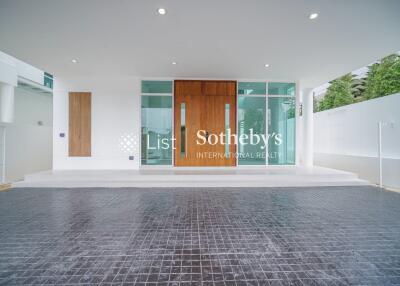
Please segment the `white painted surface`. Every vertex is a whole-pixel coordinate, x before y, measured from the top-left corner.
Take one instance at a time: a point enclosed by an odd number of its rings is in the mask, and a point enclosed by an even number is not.
[[[302,135],[303,140],[302,144],[303,150],[303,164],[308,167],[313,166],[313,159],[314,141],[313,143],[314,138],[313,111],[313,92],[311,88],[307,88],[303,90],[302,100],[303,102],[303,109],[302,120],[303,128],[302,126],[303,136]]]
[[[70,78],[55,78],[54,93],[54,144],[53,167],[56,170],[69,169],[138,169],[140,157],[139,146],[137,143],[134,153],[127,154],[121,146],[124,136],[132,135],[138,144],[140,139],[140,88],[139,79],[132,77],[92,77]],[[92,157],[68,157],[68,92],[75,92],[85,91],[92,93]],[[130,155],[135,156],[133,161],[128,160]],[[60,133],[65,133],[65,138],[59,137]]]
[[[5,126],[0,126],[0,179],[1,177],[0,181],[1,183],[5,183],[5,135]]]
[[[302,80],[307,87],[317,86],[398,50],[400,46],[399,28],[400,24],[400,0],[344,0],[328,1],[306,0],[262,0],[254,1],[232,0],[197,0],[173,1],[139,0],[111,1],[99,0],[69,1],[37,0],[33,1],[13,0],[1,0],[0,5],[0,49],[59,76],[114,75],[126,75],[151,77],[266,78],[273,79]],[[165,16],[158,15],[157,10],[162,3],[167,12]],[[316,11],[320,14],[317,19],[310,21],[309,14]],[[78,65],[70,62],[74,58],[78,59]],[[176,61],[178,65],[171,65],[172,61]],[[267,62],[270,66],[265,68]]]
[[[18,75],[18,76],[36,83],[43,86],[44,84],[44,72],[41,70],[20,60],[16,59],[15,61],[17,69]]]
[[[315,133],[314,140],[315,164],[349,171],[358,173],[361,178],[366,179],[374,183],[379,183],[378,136],[378,121],[393,123],[383,127],[382,132],[383,185],[396,188],[400,187],[400,114],[399,110],[400,102],[400,93],[326,111],[315,113],[314,127]]]
[[[302,92],[300,92],[300,91],[302,87],[299,81],[296,84],[295,115],[295,146],[296,150],[295,151],[295,159],[296,165],[300,165],[302,162],[302,142],[303,138],[302,133],[303,128],[302,127],[303,122],[302,117],[300,113],[301,112],[302,98]]]
[[[21,77],[28,80],[43,86],[44,82],[44,72],[41,70],[31,65],[24,62],[5,53],[0,51],[0,82],[7,83],[14,86],[17,86],[17,81],[19,77]]]
[[[8,182],[23,179],[24,175],[44,170],[48,170],[52,168],[52,98],[51,96],[24,90],[20,88],[15,88],[15,118],[13,123],[4,125],[6,130],[5,151],[5,181]],[[43,125],[37,123],[41,121]]]
[[[17,86],[17,71],[14,58],[0,51],[0,82],[3,83],[9,84],[13,86]]]
[[[49,171],[26,176],[24,181],[12,185],[15,187],[279,187],[334,186],[364,185],[368,183],[358,179],[356,175],[352,173],[319,167],[279,166],[268,166],[270,167],[218,168],[167,168],[132,170],[77,170]]]
[[[379,184],[379,163],[377,157],[357,156],[338,154],[315,153],[314,161],[315,165],[338,169],[356,173],[361,178],[375,184]],[[383,178],[383,186],[399,189],[400,187],[399,181],[400,167],[400,160],[396,159],[385,158],[382,162]]]
[[[14,118],[14,108],[15,110],[14,101],[14,86],[9,84],[4,83],[0,83],[0,123],[9,123],[13,122]]]

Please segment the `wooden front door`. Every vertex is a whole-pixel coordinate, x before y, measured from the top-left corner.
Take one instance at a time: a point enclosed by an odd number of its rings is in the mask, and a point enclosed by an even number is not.
[[[188,80],[176,80],[174,86],[174,102],[175,152],[174,166],[236,166],[236,160],[235,156],[236,146],[232,139],[230,144],[226,143],[227,136],[223,136],[222,142],[220,134],[226,135],[228,127],[231,135],[236,134],[236,81],[210,81]]]

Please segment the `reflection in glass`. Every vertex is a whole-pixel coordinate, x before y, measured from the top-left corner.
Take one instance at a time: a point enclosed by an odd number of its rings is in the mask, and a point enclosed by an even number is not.
[[[266,93],[266,83],[264,82],[239,82],[238,85],[238,94],[243,95],[265,95]]]
[[[230,104],[225,104],[225,154],[226,158],[229,158],[230,156],[230,145],[228,141],[229,141],[230,135]]]
[[[278,98],[280,97],[272,98],[268,98],[268,110],[269,114],[268,123],[268,131],[270,135],[268,165],[288,165],[295,164],[295,98]]]
[[[172,146],[171,142],[172,134],[172,96],[142,96],[141,114],[142,150],[141,159],[142,165],[172,165]],[[165,143],[168,143],[168,147]]]
[[[239,137],[243,134],[250,136],[251,133],[265,136],[266,112],[266,97],[252,97],[240,96],[238,99],[238,128]],[[256,144],[247,144],[241,145],[239,141],[239,148],[238,165],[265,165],[266,161],[266,150],[264,142],[261,140]]]
[[[271,95],[284,95],[295,96],[295,83],[283,83],[275,82],[271,82],[269,83],[268,84],[268,94]]]
[[[172,81],[142,81],[141,90],[142,93],[156,93],[163,94],[161,93],[171,94],[172,92]]]
[[[181,157],[184,157],[186,154],[186,114],[186,108],[185,103],[181,103],[181,124],[180,128],[181,132],[180,137],[181,142],[180,143],[180,151]]]

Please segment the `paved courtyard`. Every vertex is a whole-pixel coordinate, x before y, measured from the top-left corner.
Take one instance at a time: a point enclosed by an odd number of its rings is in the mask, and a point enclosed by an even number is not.
[[[100,189],[15,189],[0,193],[0,285],[9,285],[189,285],[400,285],[400,194],[365,186],[361,187],[346,187],[223,189]]]

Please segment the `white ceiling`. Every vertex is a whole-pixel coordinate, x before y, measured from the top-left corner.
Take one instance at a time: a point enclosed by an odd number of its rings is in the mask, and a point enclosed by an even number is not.
[[[123,75],[132,75],[144,77],[184,77],[207,78],[301,80],[304,86],[313,87],[360,67],[390,53],[400,50],[400,0],[190,0],[9,0],[0,0],[0,50],[58,76]],[[167,8],[167,13],[164,17],[156,14],[159,7]],[[319,12],[319,17],[314,21],[307,19],[311,12]],[[70,63],[73,58],[78,58],[79,64]],[[171,61],[177,61],[179,65],[173,66]],[[271,64],[269,68],[264,67],[265,63]]]

